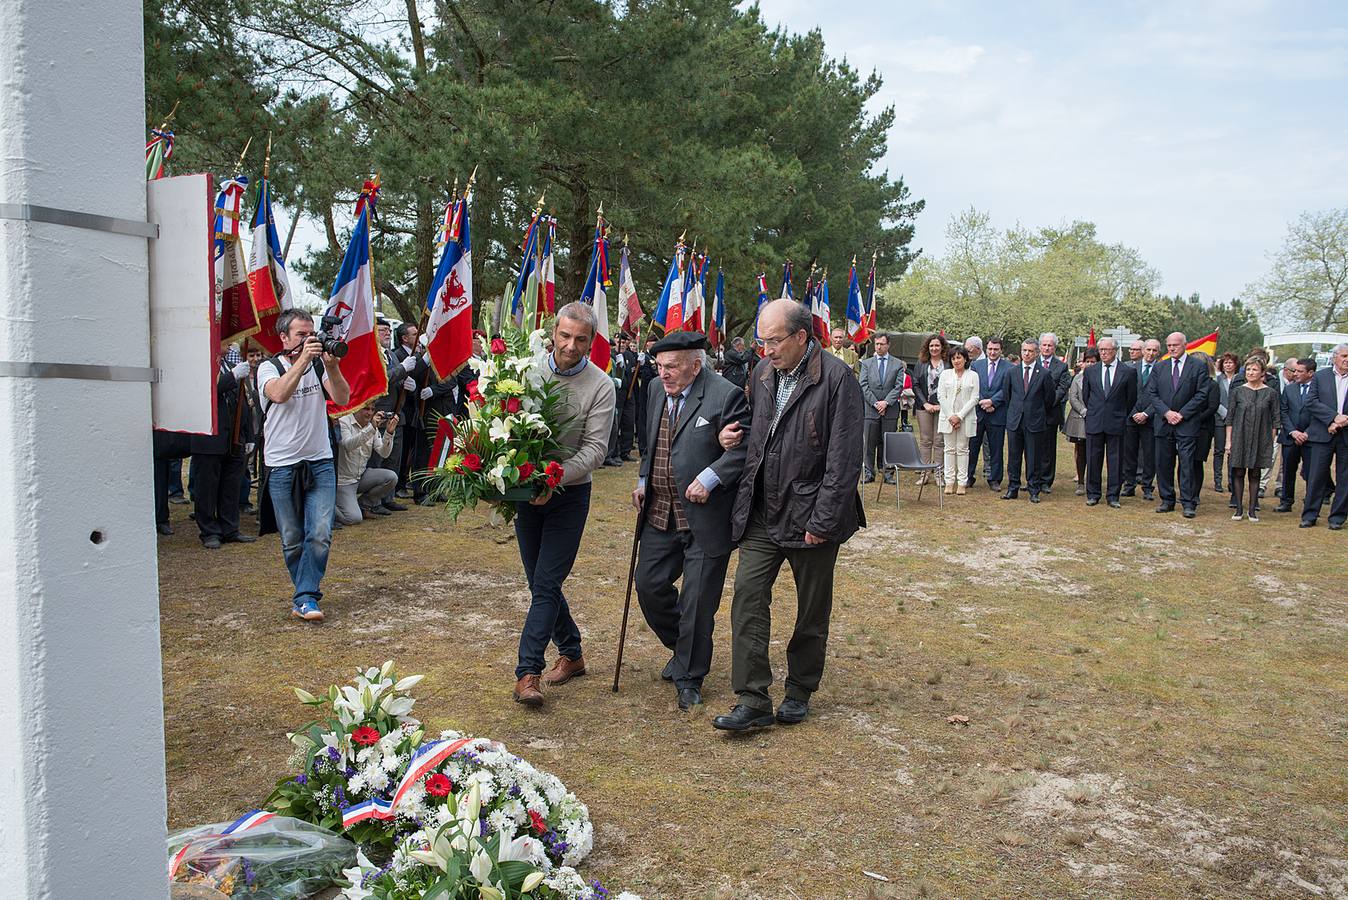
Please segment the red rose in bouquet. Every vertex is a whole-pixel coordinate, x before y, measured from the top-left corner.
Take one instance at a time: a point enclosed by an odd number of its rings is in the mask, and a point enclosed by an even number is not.
[[[429,777],[425,784],[425,790],[428,795],[436,797],[445,797],[451,792],[453,786],[451,780],[445,775],[441,773],[436,773]]]
[[[472,472],[480,472],[482,469],[482,463],[481,458],[476,454],[470,453],[465,455],[462,466],[465,470]]]
[[[497,355],[506,353],[508,348],[504,340],[500,338],[496,338],[491,341],[490,348],[492,353]]]
[[[514,414],[519,412],[522,408],[522,404],[519,398],[515,397],[509,397],[504,402],[504,406],[506,414]]]
[[[531,463],[526,461],[519,464],[518,469],[518,480],[522,482],[529,478],[536,470],[536,467]]]
[[[485,399],[478,389],[478,380],[472,380],[466,386],[466,390],[470,401],[476,405],[481,406],[485,403]]]
[[[556,488],[560,483],[564,474],[564,469],[558,462],[553,461],[548,463],[544,471],[547,485],[550,488]]]
[[[364,746],[370,746],[378,742],[382,736],[378,730],[372,727],[367,726],[363,726],[352,732],[351,738],[354,743]]]

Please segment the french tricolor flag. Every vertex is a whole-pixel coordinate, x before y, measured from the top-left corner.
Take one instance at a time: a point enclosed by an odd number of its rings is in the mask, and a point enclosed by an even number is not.
[[[683,293],[684,248],[681,242],[677,246],[652,317],[653,324],[661,328],[665,334],[681,330],[683,326],[683,313],[682,309]]]
[[[473,294],[471,247],[467,196],[455,202],[457,209],[451,216],[451,231],[428,295],[427,339],[430,358],[437,377],[443,379],[458,371],[471,355]]]
[[[608,324],[606,288],[608,284],[607,242],[604,236],[604,221],[601,215],[596,226],[592,261],[580,299],[593,307],[597,325],[589,356],[590,360],[603,371],[608,371],[611,360],[611,344]]]
[[[283,348],[279,337],[275,332],[275,322],[282,311],[293,307],[292,295],[270,202],[270,186],[265,176],[261,181],[257,207],[252,224],[252,244],[248,267],[248,281],[259,320],[259,331],[253,338],[270,353],[279,353]]]
[[[328,402],[328,411],[331,416],[342,415],[387,392],[387,374],[375,331],[374,291],[370,245],[370,218],[379,187],[377,181],[366,181],[357,208],[357,220],[324,315],[337,317],[341,320],[334,330],[335,336],[348,344],[348,355],[340,361],[341,373],[350,386],[350,400],[343,406]]]

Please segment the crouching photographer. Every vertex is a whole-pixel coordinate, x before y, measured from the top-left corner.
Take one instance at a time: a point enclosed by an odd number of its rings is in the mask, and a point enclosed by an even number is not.
[[[391,497],[397,482],[397,471],[375,466],[366,467],[373,455],[385,460],[394,447],[398,418],[393,414],[375,410],[368,405],[339,419],[341,437],[338,449],[336,519],[343,526],[355,525],[367,517],[393,515],[382,504],[386,497]]]
[[[309,621],[322,621],[320,586],[328,560],[336,498],[336,471],[326,403],[328,399],[340,405],[349,401],[350,389],[339,368],[338,357],[344,355],[345,345],[316,333],[312,316],[302,310],[290,309],[279,315],[276,328],[284,350],[259,364],[257,379],[263,414],[265,481],[264,502],[269,500],[276,529],[280,534],[284,559],[294,587],[291,615]],[[261,529],[268,531],[265,513]]]

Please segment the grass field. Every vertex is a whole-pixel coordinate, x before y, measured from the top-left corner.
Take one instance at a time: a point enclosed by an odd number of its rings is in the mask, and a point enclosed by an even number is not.
[[[337,533],[325,586],[328,621],[317,628],[287,619],[289,590],[276,538],[208,553],[176,506],[178,534],[160,543],[161,604],[170,827],[231,818],[262,799],[286,767],[285,731],[305,720],[289,686],[316,689],[392,657],[403,672],[424,672],[417,712],[433,728],[452,727],[497,739],[561,778],[590,806],[597,846],[584,871],[649,898],[874,898],[924,896],[1348,896],[1348,538],[1268,511],[1260,524],[1230,522],[1224,498],[1208,489],[1196,520],[1157,515],[1139,497],[1117,512],[1074,498],[1065,452],[1056,493],[1037,506],[999,501],[981,485],[938,511],[935,494],[904,485],[901,515],[891,495],[865,497],[871,522],[841,552],[827,669],[807,724],[735,738],[713,731],[708,720],[729,708],[729,579],[704,710],[682,715],[658,674],[667,656],[633,610],[621,693],[610,692],[634,516],[626,503],[635,467],[599,472],[581,556],[567,592],[584,634],[589,676],[553,690],[540,713],[510,702],[518,631],[529,598],[511,534],[467,513],[456,527],[440,512],[418,509]],[[795,606],[786,570],[777,589],[773,652],[780,679]]]

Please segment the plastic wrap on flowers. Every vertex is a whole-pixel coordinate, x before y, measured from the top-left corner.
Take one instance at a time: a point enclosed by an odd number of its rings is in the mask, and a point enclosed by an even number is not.
[[[167,842],[169,876],[174,898],[247,897],[259,900],[301,900],[340,882],[343,870],[356,860],[356,851],[352,843],[332,831],[292,818],[254,811],[231,823],[216,823],[173,832]]]

